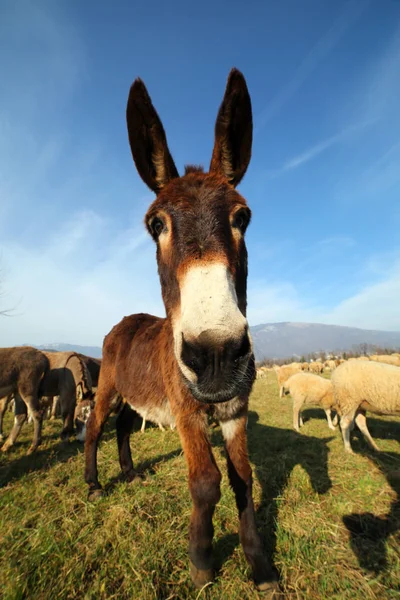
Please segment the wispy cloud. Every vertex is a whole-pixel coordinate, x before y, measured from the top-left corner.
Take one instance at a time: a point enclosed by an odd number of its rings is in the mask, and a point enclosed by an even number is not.
[[[249,318],[252,324],[281,321],[297,321],[327,323],[331,324],[352,326],[369,329],[376,329],[400,331],[400,313],[398,309],[398,300],[400,296],[400,254],[397,252],[390,255],[367,258],[364,268],[369,275],[369,281],[363,284],[357,292],[343,298],[328,310],[316,301],[318,294],[307,298],[289,281],[276,281],[270,284],[263,281],[251,281],[249,287]],[[379,270],[370,268],[372,263],[381,265]]]
[[[125,315],[146,310],[160,315],[164,313],[153,245],[143,226],[142,219],[149,198],[138,197],[132,209],[126,201],[133,193],[130,177],[120,176],[118,166],[108,164],[104,169],[104,141],[95,134],[81,132],[78,123],[70,127],[75,92],[80,88],[86,63],[85,50],[74,28],[62,12],[59,3],[22,1],[12,4],[0,26],[26,41],[31,53],[13,52],[13,36],[6,40],[10,47],[7,68],[10,78],[0,109],[0,257],[2,299],[0,310],[11,308],[10,317],[1,321],[1,344],[44,343],[55,341],[101,345],[104,335]]]
[[[400,313],[398,308],[400,295],[400,259],[397,259],[390,269],[385,278],[380,278],[380,281],[372,282],[354,295],[344,300],[335,307],[331,312],[320,315],[324,322],[329,323],[356,326],[363,328],[400,331]]]
[[[388,41],[384,50],[365,70],[355,82],[351,93],[354,115],[375,126],[371,126],[365,139],[365,144],[358,163],[350,162],[348,170],[338,181],[335,195],[337,200],[344,203],[355,202],[369,198],[376,197],[387,192],[400,183],[400,114],[398,108],[400,93],[400,27],[397,27],[392,37]]]
[[[164,315],[153,244],[139,221],[120,231],[116,240],[113,224],[101,216],[90,211],[83,211],[72,215],[70,221],[55,231],[47,243],[39,248],[18,243],[1,244],[0,252],[2,256],[4,300],[8,306],[16,306],[17,310],[11,313],[11,317],[2,321],[2,344],[65,342],[101,345],[104,336],[124,315],[146,311]]]
[[[334,146],[350,139],[353,135],[362,131],[373,122],[365,121],[350,126],[342,130],[338,133],[323,140],[308,148],[299,154],[286,161],[282,166],[277,169],[268,171],[267,174],[271,177],[276,177],[285,173],[286,172],[291,171],[300,167],[315,159]]]
[[[295,72],[292,78],[283,88],[271,101],[256,119],[255,135],[257,134],[291,99],[306,80],[335,47],[346,32],[360,16],[370,3],[370,0],[351,0],[330,28],[318,41],[312,48],[309,53],[301,63]]]

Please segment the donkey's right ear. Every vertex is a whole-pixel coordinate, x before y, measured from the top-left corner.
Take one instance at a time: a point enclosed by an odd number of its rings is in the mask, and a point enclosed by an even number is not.
[[[144,84],[140,79],[136,79],[131,86],[127,104],[126,115],[129,140],[133,158],[140,176],[150,189],[158,194],[167,182],[179,175],[169,150],[164,129],[160,119],[151,101],[150,97]]]

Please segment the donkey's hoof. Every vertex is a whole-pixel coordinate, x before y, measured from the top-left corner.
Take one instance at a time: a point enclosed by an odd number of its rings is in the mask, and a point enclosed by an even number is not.
[[[284,596],[279,585],[278,581],[266,581],[256,584],[257,590],[263,594],[263,598],[270,600],[283,600]]]
[[[194,564],[190,560],[190,574],[192,581],[196,588],[200,589],[205,586],[205,585],[214,581],[214,570],[212,569],[201,570],[196,568]]]
[[[104,497],[106,495],[103,489],[95,489],[88,492],[88,501],[92,502]]]
[[[124,481],[128,483],[132,483],[134,484],[141,483],[145,480],[145,476],[144,475],[133,470],[123,475],[123,477]]]

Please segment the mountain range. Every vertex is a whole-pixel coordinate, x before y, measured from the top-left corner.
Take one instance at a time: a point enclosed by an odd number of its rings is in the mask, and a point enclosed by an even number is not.
[[[400,332],[395,332],[363,329],[341,326],[312,323],[280,322],[257,325],[250,327],[257,361],[267,358],[299,357],[316,352],[331,352],[349,351],[363,343],[373,346],[392,348],[400,348]],[[36,347],[43,350],[64,351],[75,351],[101,359],[102,351],[101,347],[58,343],[53,343]]]

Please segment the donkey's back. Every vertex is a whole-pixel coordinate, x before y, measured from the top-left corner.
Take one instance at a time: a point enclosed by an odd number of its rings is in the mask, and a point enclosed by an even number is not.
[[[0,348],[0,397],[13,393],[19,393],[29,396],[36,392],[39,384],[48,367],[48,360],[44,354],[38,350],[32,347],[11,347],[9,348]]]

